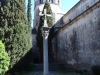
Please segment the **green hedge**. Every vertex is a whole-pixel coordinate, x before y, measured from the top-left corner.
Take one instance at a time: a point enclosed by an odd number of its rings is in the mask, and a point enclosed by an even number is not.
[[[7,53],[6,51],[5,53],[5,47],[1,40],[0,41],[0,75],[4,75],[6,71],[7,71],[9,66],[10,58]]]
[[[92,66],[92,68],[91,68],[93,72],[94,75],[100,75],[100,65],[94,65],[96,66]]]

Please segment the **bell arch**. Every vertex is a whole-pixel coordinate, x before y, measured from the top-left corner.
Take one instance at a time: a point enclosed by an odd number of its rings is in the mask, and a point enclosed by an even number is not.
[[[49,0],[50,3],[53,3],[53,0]]]

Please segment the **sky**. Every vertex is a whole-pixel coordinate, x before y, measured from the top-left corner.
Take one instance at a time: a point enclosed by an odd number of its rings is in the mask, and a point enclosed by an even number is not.
[[[61,0],[61,4],[62,12],[63,12],[67,13],[72,7],[80,1],[81,0]],[[31,10],[32,8],[31,12],[32,16],[32,20],[34,19],[34,0],[30,0],[32,1],[32,6]],[[26,0],[26,7],[27,5],[27,1],[29,0]],[[33,28],[33,21],[32,21],[32,25],[31,25]]]

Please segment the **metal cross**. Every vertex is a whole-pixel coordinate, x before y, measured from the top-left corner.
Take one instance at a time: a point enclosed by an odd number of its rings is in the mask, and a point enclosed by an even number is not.
[[[46,9],[44,9],[44,14],[39,13],[39,16],[44,16],[44,27],[48,27],[47,22],[47,16],[51,17],[52,15],[46,13]]]

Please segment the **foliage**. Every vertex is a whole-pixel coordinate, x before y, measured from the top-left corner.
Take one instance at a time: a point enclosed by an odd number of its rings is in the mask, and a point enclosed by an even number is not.
[[[83,75],[93,75],[88,73],[87,73],[85,74],[80,74]]]
[[[26,13],[25,2],[25,0],[8,0],[7,4],[0,6],[0,18],[1,16],[0,21],[0,36],[2,36],[2,38],[0,38],[1,39],[2,39],[4,43],[6,48],[5,48],[11,58],[10,59],[10,68],[14,68],[13,67],[21,58],[25,56],[26,53],[30,50],[32,46],[31,41],[31,30],[28,24]],[[2,1],[1,0],[1,4],[3,4],[2,2]],[[3,1],[3,2],[6,1],[6,0]]]
[[[15,75],[27,75],[29,74],[23,73],[19,74],[21,73],[19,73]]]
[[[70,70],[59,70],[56,72],[67,74],[68,73],[72,73],[74,71]],[[92,75],[88,73],[83,73],[85,74],[80,74],[83,75]]]
[[[34,63],[31,62],[29,66],[31,70],[34,68]]]
[[[7,71],[9,66],[10,58],[7,53],[6,51],[5,53],[5,47],[1,40],[0,41],[0,75],[4,75],[6,71]]]
[[[38,30],[37,37],[36,36],[37,44],[37,45],[40,50],[40,52],[43,52],[43,40],[42,33],[41,29],[44,23],[44,16],[41,16],[40,19]],[[48,0],[46,0],[43,10],[42,14],[43,12],[44,14],[44,9],[46,9],[46,13],[48,14],[52,14],[52,11],[49,3]],[[53,25],[53,18],[51,17],[47,17],[47,23],[49,27],[52,27]]]
[[[27,15],[29,26],[31,26],[32,17],[31,16],[31,0],[28,0],[27,13]]]
[[[28,72],[23,72],[21,73],[17,73],[14,75],[29,75]]]
[[[68,70],[59,70],[56,72],[65,73],[69,73],[73,71]]]
[[[100,65],[94,65],[96,66],[92,66],[92,68],[91,68],[93,72],[94,75],[100,75]]]

